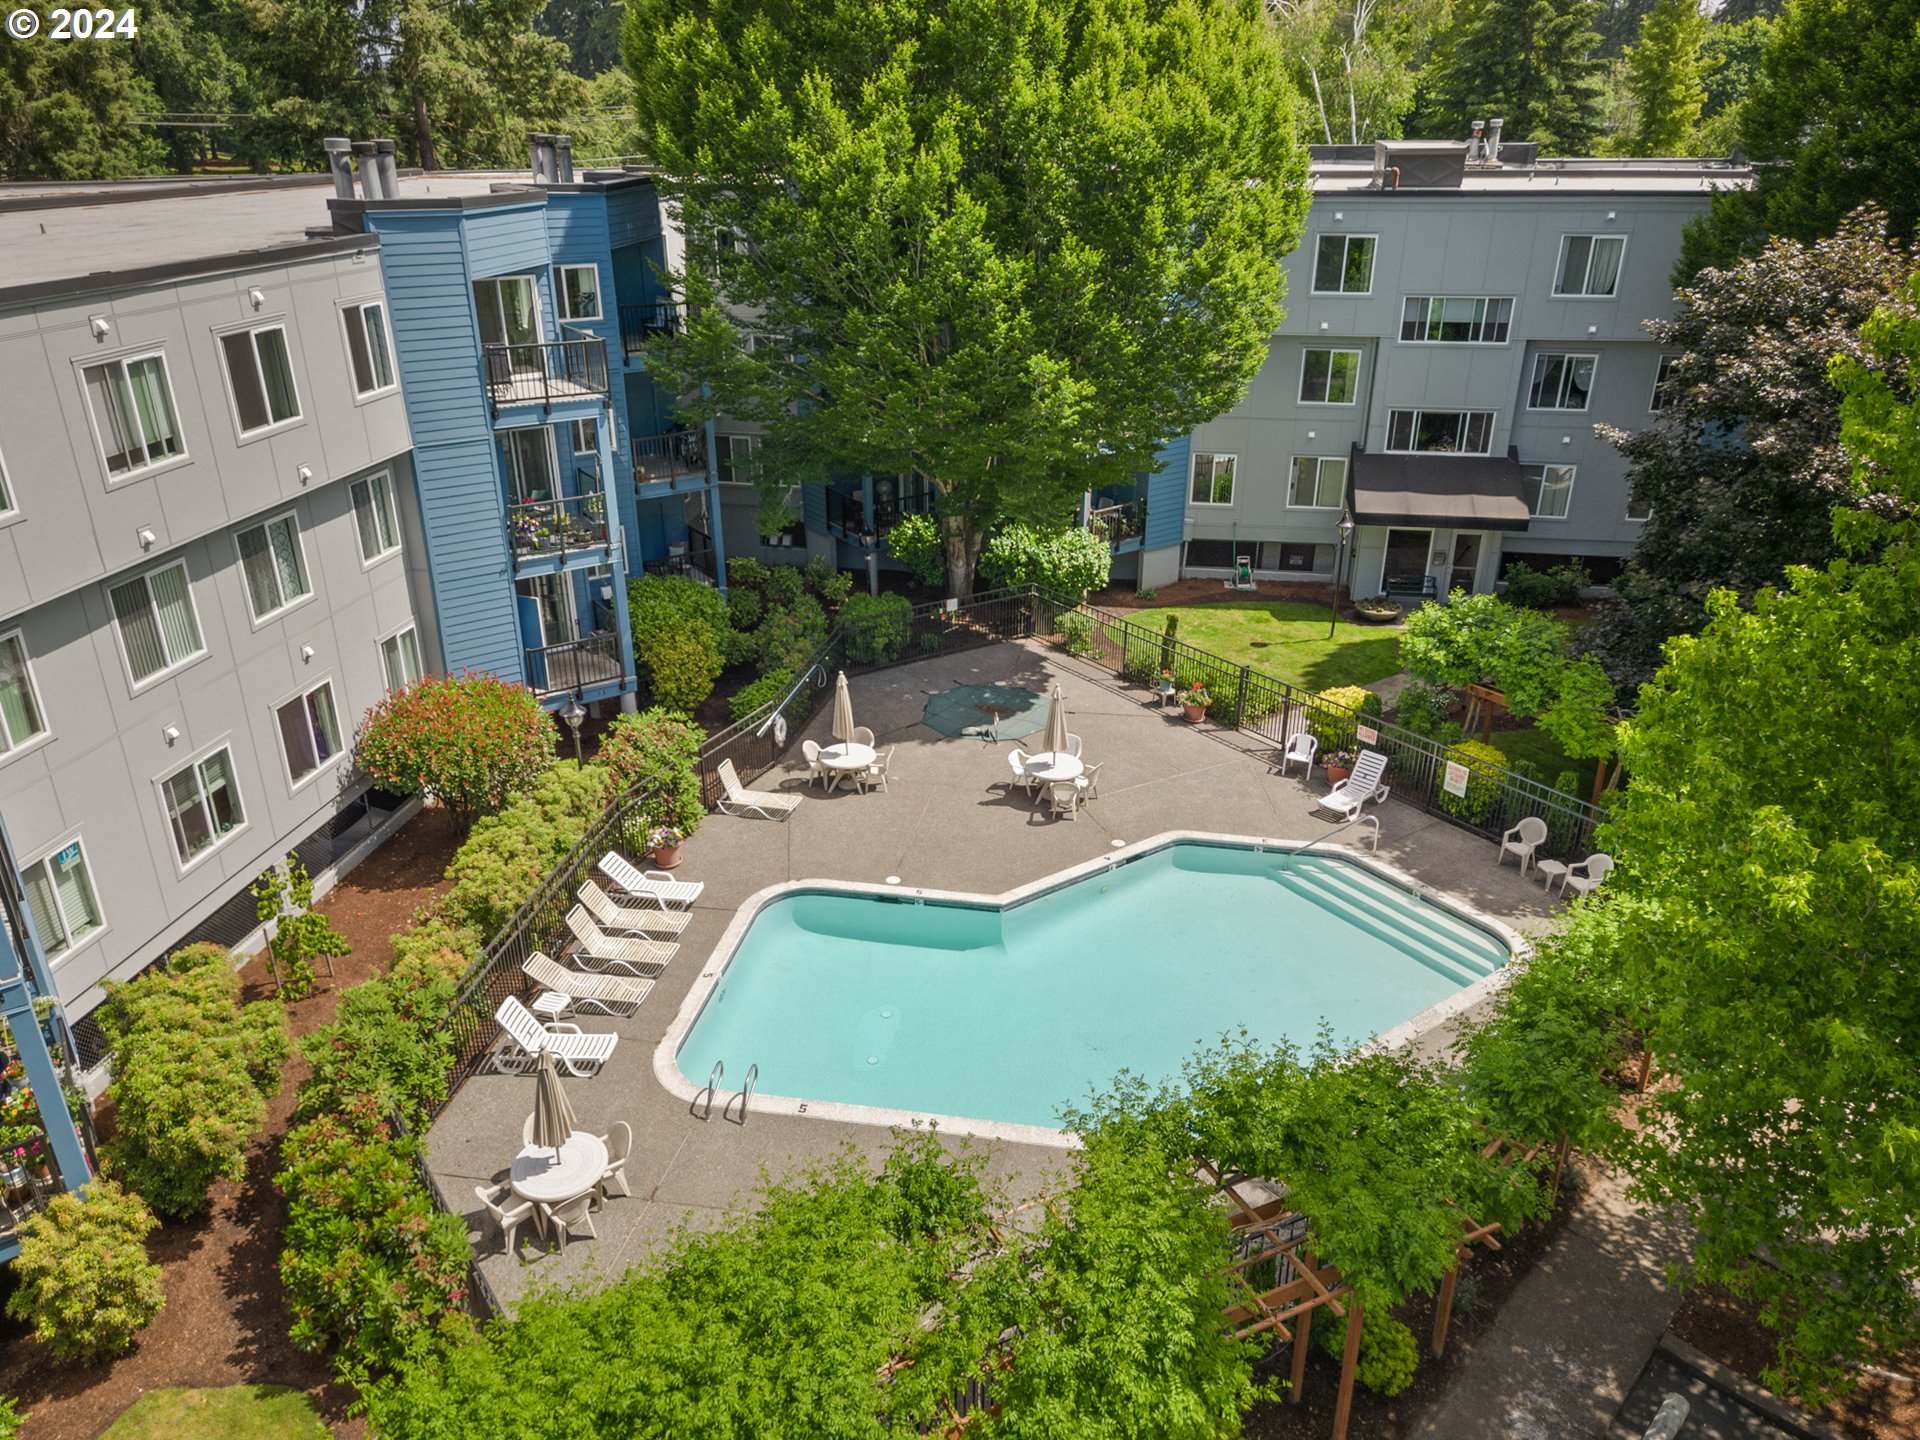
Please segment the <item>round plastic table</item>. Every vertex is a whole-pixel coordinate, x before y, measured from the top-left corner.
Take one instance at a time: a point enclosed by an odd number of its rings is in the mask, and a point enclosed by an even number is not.
[[[519,1153],[512,1164],[510,1182],[512,1191],[521,1198],[551,1205],[561,1204],[593,1189],[604,1172],[609,1158],[606,1145],[598,1136],[576,1130],[559,1149],[558,1157],[551,1146],[528,1146]]]
[[[1065,752],[1043,752],[1027,757],[1025,768],[1028,775],[1044,783],[1054,783],[1074,780],[1084,773],[1084,765],[1080,757]]]
[[[822,765],[835,773],[831,789],[837,789],[842,777],[863,772],[872,766],[878,757],[875,747],[852,742],[841,742],[821,749],[819,758]]]

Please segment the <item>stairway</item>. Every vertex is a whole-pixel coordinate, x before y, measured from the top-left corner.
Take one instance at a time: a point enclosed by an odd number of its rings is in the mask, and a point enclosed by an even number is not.
[[[1505,947],[1493,936],[1395,884],[1334,856],[1286,856],[1271,873],[1275,883],[1385,943],[1462,987],[1493,973],[1509,959]]]

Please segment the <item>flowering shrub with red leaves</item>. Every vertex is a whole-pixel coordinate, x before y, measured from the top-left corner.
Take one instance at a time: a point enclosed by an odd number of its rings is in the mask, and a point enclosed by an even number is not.
[[[469,672],[458,676],[430,676],[393,692],[366,713],[355,739],[355,763],[376,783],[391,790],[429,794],[445,806],[457,831],[464,833],[477,817],[500,810],[516,796],[526,792],[553,761],[558,727],[529,690],[490,674]]]

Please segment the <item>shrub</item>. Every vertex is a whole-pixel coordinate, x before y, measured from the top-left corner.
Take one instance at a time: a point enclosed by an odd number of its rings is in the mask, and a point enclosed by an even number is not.
[[[121,987],[109,983],[109,1001],[99,1011],[114,1063],[108,1092],[116,1107],[118,1135],[108,1148],[118,1173],[162,1215],[185,1216],[203,1208],[214,1180],[242,1178],[247,1141],[265,1122],[268,1096],[276,1092],[289,1047],[284,1010],[276,999],[240,1005],[240,979],[220,947],[195,947],[184,967],[164,965]]]
[[[555,723],[528,689],[491,675],[471,673],[459,676],[431,676],[392,692],[368,712],[355,739],[355,763],[377,784],[391,790],[426,793],[445,806],[455,830],[464,833],[478,817],[498,810],[531,787],[553,760],[557,733]]]
[[[1179,619],[1178,613],[1167,616],[1160,648],[1160,668],[1164,671],[1173,669]]]
[[[711,693],[726,664],[717,632],[702,622],[688,621],[675,630],[655,631],[646,637],[644,649],[636,636],[636,656],[646,668],[655,704],[690,715]]]
[[[158,1223],[144,1202],[112,1180],[99,1177],[89,1184],[86,1197],[60,1193],[18,1229],[20,1251],[11,1268],[15,1287],[6,1307],[10,1316],[29,1323],[57,1361],[86,1363],[127,1352],[136,1336],[165,1306],[160,1267],[149,1259],[143,1242]]]
[[[420,1127],[446,1095],[453,1058],[452,1038],[445,1024],[455,989],[454,979],[416,964],[387,978],[376,976],[343,992],[336,1020],[301,1040],[300,1050],[312,1067],[312,1076],[301,1085],[298,1114],[305,1117],[342,1112],[359,1096],[372,1096],[380,1114],[397,1113],[410,1128]]]
[[[789,566],[771,567],[763,592],[765,602],[770,610],[791,608],[806,595],[806,588],[800,570]]]
[[[275,925],[267,946],[283,999],[298,999],[310,993],[315,979],[314,959],[321,956],[342,957],[351,954],[351,944],[325,916],[311,912],[313,883],[303,862],[292,854],[260,874],[250,891],[256,902],[256,916],[262,923]]]
[[[393,976],[398,981],[404,972],[414,975],[443,977],[456,982],[463,978],[478,959],[483,938],[474,927],[457,925],[439,914],[427,914],[408,930],[392,937],[390,943],[394,955]]]
[[[1079,611],[1068,611],[1060,614],[1056,621],[1056,630],[1069,653],[1084,654],[1094,650],[1094,622],[1091,616]]]
[[[738,691],[729,701],[731,719],[738,723],[781,697],[794,680],[790,671],[775,670],[764,674]]]
[[[808,596],[801,596],[795,603],[770,613],[755,635],[759,662],[763,671],[782,667],[797,674],[810,662],[825,643],[829,629],[826,615],[819,602]]]
[[[1458,699],[1457,693],[1450,688],[1427,681],[1413,680],[1403,688],[1396,703],[1395,720],[1401,727],[1422,735],[1432,735],[1449,717]]]
[[[1545,609],[1577,603],[1582,593],[1592,582],[1590,572],[1576,561],[1565,563],[1543,572],[1535,571],[1523,561],[1515,560],[1505,570],[1506,587],[1505,598],[1512,604],[1534,609]]]
[[[630,623],[637,647],[642,636],[675,629],[690,622],[702,623],[715,633],[729,628],[729,600],[715,588],[684,576],[644,575],[628,582],[627,591]]]
[[[936,520],[929,514],[916,513],[903,516],[885,538],[887,552],[925,586],[943,588],[947,579],[944,545]]]
[[[758,560],[749,557],[731,558],[727,560],[727,575],[730,594],[736,595],[744,590],[759,595],[763,592],[771,574],[770,568]]]
[[[912,631],[913,606],[906,597],[898,594],[884,594],[879,596],[861,595],[850,598],[842,608],[840,619],[845,637],[847,661],[855,665],[879,665],[889,663],[905,653]]]
[[[444,874],[454,885],[440,903],[440,912],[449,923],[491,938],[535,891],[607,806],[611,777],[607,766],[557,762],[530,793],[476,824]]]
[[[1372,1312],[1364,1317],[1354,1378],[1369,1389],[1386,1397],[1398,1395],[1412,1383],[1419,1363],[1419,1343],[1409,1327],[1385,1312]],[[1336,1357],[1343,1356],[1346,1338],[1346,1320],[1323,1311],[1317,1316],[1311,1332],[1325,1352]]]
[[[1157,587],[1145,587],[1134,591],[1134,598],[1143,604],[1151,602],[1157,596]]]
[[[1322,752],[1353,747],[1356,724],[1377,722],[1383,713],[1384,706],[1379,695],[1360,686],[1340,686],[1317,693],[1308,701],[1307,726]]]
[[[616,795],[638,786],[654,795],[648,811],[657,823],[675,826],[690,836],[705,816],[699,770],[701,731],[658,708],[617,718],[603,737],[599,760],[610,771]]]
[[[22,1427],[31,1415],[17,1412],[17,1401],[11,1397],[0,1398],[0,1440],[16,1440]]]
[[[841,572],[822,556],[816,556],[808,561],[802,572],[802,576],[806,590],[818,599],[827,610],[835,611],[845,604],[851,594],[853,582],[851,575]]]
[[[759,590],[736,586],[732,590],[729,597],[729,621],[736,632],[751,633],[761,622],[765,613],[765,604]]]
[[[1475,825],[1484,823],[1499,801],[1502,779],[1496,772],[1508,769],[1506,755],[1496,747],[1482,742],[1468,740],[1454,745],[1444,752],[1442,759],[1460,763],[1468,767],[1469,775],[1465,795],[1455,795],[1443,788],[1437,792],[1438,803],[1445,812]]]
[[[978,564],[981,574],[994,588],[1023,588],[1031,585],[1075,602],[1108,583],[1112,556],[1108,543],[1081,526],[1048,531],[1018,521],[1003,526],[988,542]]]
[[[349,1372],[392,1368],[438,1335],[466,1329],[464,1306],[469,1247],[461,1218],[438,1214],[416,1171],[418,1142],[394,1137],[368,1097],[360,1097],[346,1114],[321,1116],[292,1130],[283,1145],[284,1167],[277,1182],[289,1201],[280,1271],[286,1302],[294,1320],[290,1337],[297,1348],[313,1352],[337,1344]]]

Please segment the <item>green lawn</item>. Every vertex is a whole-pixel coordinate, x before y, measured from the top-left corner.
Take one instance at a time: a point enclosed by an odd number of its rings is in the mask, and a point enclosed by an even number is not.
[[[1368,685],[1400,671],[1398,628],[1340,623],[1331,642],[1327,639],[1331,612],[1325,607],[1303,602],[1249,599],[1195,606],[1160,607],[1129,613],[1125,618],[1154,632],[1162,631],[1169,615],[1179,615],[1178,640],[1313,692],[1343,685]]]
[[[331,1433],[303,1392],[284,1387],[264,1385],[245,1385],[208,1389],[174,1388],[148,1392],[122,1413],[104,1433],[101,1440],[280,1440],[330,1440]]]

